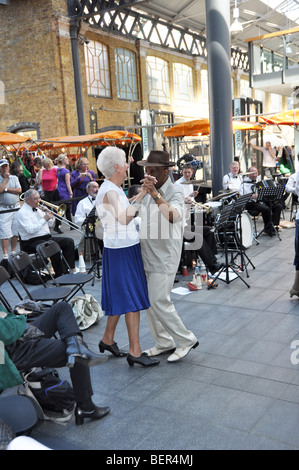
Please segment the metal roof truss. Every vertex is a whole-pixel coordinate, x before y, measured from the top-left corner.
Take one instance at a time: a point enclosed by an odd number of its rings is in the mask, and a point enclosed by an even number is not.
[[[68,0],[72,6],[73,18],[84,20],[92,27],[98,28],[102,30],[134,39],[140,39],[159,46],[189,55],[207,58],[206,38],[188,30],[172,24],[168,22],[126,7],[133,6],[141,2],[137,0],[133,1],[119,0]],[[248,54],[237,49],[231,48],[231,64],[232,68],[248,71],[249,67],[248,62]]]

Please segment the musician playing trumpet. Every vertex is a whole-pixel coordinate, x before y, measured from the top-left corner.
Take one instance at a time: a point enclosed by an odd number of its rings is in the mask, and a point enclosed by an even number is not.
[[[30,189],[24,193],[24,204],[18,212],[16,217],[17,221],[21,250],[30,253],[36,253],[36,246],[49,240],[54,240],[61,248],[64,256],[68,262],[72,272],[76,272],[75,263],[75,246],[72,238],[64,237],[52,237],[50,230],[53,226],[55,221],[55,217],[50,211],[43,207],[40,207],[40,197],[38,192],[34,189]],[[60,257],[59,253],[50,258],[56,277],[64,274],[65,270]]]
[[[274,201],[272,208],[272,222],[271,224],[271,210],[266,201],[258,201],[258,192],[257,188],[259,183],[261,182],[261,178],[256,167],[250,167],[248,171],[249,173],[243,180],[238,190],[241,195],[252,193],[251,199],[246,203],[246,210],[253,216],[257,216],[260,212],[263,218],[264,226],[264,231],[267,235],[272,236],[274,235],[272,223],[275,226],[278,227],[280,220],[280,216],[282,209],[282,205],[280,201]]]

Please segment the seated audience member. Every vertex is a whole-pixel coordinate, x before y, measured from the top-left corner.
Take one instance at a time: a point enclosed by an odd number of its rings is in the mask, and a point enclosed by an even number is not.
[[[10,174],[9,162],[5,159],[0,159],[0,213],[0,235],[3,258],[9,259],[8,258],[9,240],[11,245],[11,251],[15,253],[18,240],[18,233],[16,221],[17,210],[14,210],[20,207],[19,198],[22,191],[18,176]]]
[[[239,167],[239,162],[235,161],[233,161],[230,166],[230,170],[223,178],[223,190],[238,191],[241,183],[242,183],[242,177],[239,173],[240,168]]]
[[[70,374],[76,402],[75,415],[76,426],[83,424],[86,417],[95,420],[101,419],[110,412],[110,407],[99,407],[94,404],[91,398],[93,394],[89,367],[97,365],[106,361],[105,357],[101,357],[89,350],[87,346],[83,341],[82,336],[74,316],[71,306],[65,302],[59,302],[51,307],[43,314],[27,324],[25,316],[0,311],[0,339],[5,347],[5,362],[0,364],[0,389],[2,390],[24,383],[20,371],[27,371],[35,367],[44,367],[59,368],[67,365],[70,369]],[[30,330],[36,326],[36,337],[29,336]],[[59,339],[52,338],[58,331]]]
[[[76,272],[75,263],[75,246],[72,238],[62,237],[53,237],[50,233],[50,227],[54,226],[55,219],[53,214],[47,210],[42,209],[38,207],[40,199],[39,193],[33,189],[29,189],[24,196],[24,204],[18,212],[16,217],[17,219],[21,250],[30,253],[34,253],[36,250],[36,246],[49,240],[53,240],[58,243],[71,269],[71,272]],[[64,273],[64,267],[59,254],[59,253],[51,258],[52,264],[56,278]]]
[[[247,202],[246,206],[246,210],[252,215],[257,215],[257,213],[261,213],[263,218],[264,226],[264,232],[270,236],[274,235],[273,234],[273,228],[271,224],[271,210],[266,200],[264,201],[257,201],[258,197],[258,193],[255,190],[255,185],[261,181],[261,176],[258,175],[258,170],[254,167],[250,167],[248,170],[250,174],[245,178],[240,186],[239,191],[240,195],[252,193],[251,199]],[[277,227],[279,225],[281,212],[282,210],[282,205],[281,201],[274,201],[272,207],[272,221],[273,225]]]
[[[195,191],[192,183],[188,184],[183,184],[181,183],[186,183],[191,180],[193,172],[193,169],[191,164],[186,163],[183,167],[182,174],[183,176],[177,180],[174,184],[179,185],[183,193],[185,199],[185,203],[189,203],[193,201],[196,196],[198,195],[198,191]]]

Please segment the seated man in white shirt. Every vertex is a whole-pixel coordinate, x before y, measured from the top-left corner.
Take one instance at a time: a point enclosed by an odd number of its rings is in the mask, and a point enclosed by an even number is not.
[[[258,173],[258,169],[254,167],[250,167],[248,171],[249,173],[247,177],[245,177],[239,189],[240,196],[241,195],[252,193],[251,199],[247,202],[246,206],[246,210],[248,210],[249,214],[254,215],[261,213],[263,219],[264,225],[264,232],[270,236],[274,236],[273,229],[271,222],[271,210],[266,201],[258,201],[258,194],[255,190],[255,184],[261,181],[261,177]],[[282,209],[282,205],[280,201],[274,201],[272,208],[272,221],[273,225],[277,227],[280,221],[280,216]]]
[[[33,189],[29,189],[24,195],[24,203],[18,212],[16,217],[17,219],[21,250],[30,253],[35,253],[37,244],[38,245],[49,240],[53,240],[58,243],[71,269],[71,272],[76,272],[75,263],[75,248],[73,239],[65,237],[53,237],[50,233],[50,228],[54,225],[55,219],[52,213],[46,210],[43,210],[38,207],[40,199],[39,193]],[[65,273],[65,268],[58,253],[51,258],[52,265],[55,273],[55,278]]]
[[[223,190],[238,191],[240,186],[242,182],[242,177],[239,173],[240,168],[239,166],[239,162],[237,161],[233,161],[230,166],[230,172],[223,176]]]
[[[180,185],[180,187],[183,193],[185,199],[185,203],[191,203],[198,194],[198,191],[194,191],[194,187],[192,183],[188,184],[183,184],[181,183],[186,183],[191,180],[192,174],[193,174],[193,170],[192,165],[188,164],[183,165],[182,174],[184,175],[175,182],[176,185]]]
[[[82,225],[88,215],[94,207],[95,205],[95,201],[99,188],[99,184],[95,181],[91,181],[87,184],[86,189],[87,195],[84,199],[80,200],[77,206],[76,211],[74,217],[75,224]]]

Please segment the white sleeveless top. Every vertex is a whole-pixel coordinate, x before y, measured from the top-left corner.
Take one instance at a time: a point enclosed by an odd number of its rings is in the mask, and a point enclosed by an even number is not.
[[[139,235],[133,218],[127,225],[120,224],[103,203],[103,199],[107,192],[112,191],[117,192],[119,199],[119,201],[125,212],[130,204],[122,188],[120,188],[106,178],[100,187],[97,195],[95,204],[97,213],[101,221],[103,228],[103,239],[104,247],[111,248],[120,248],[129,247],[139,243]]]

